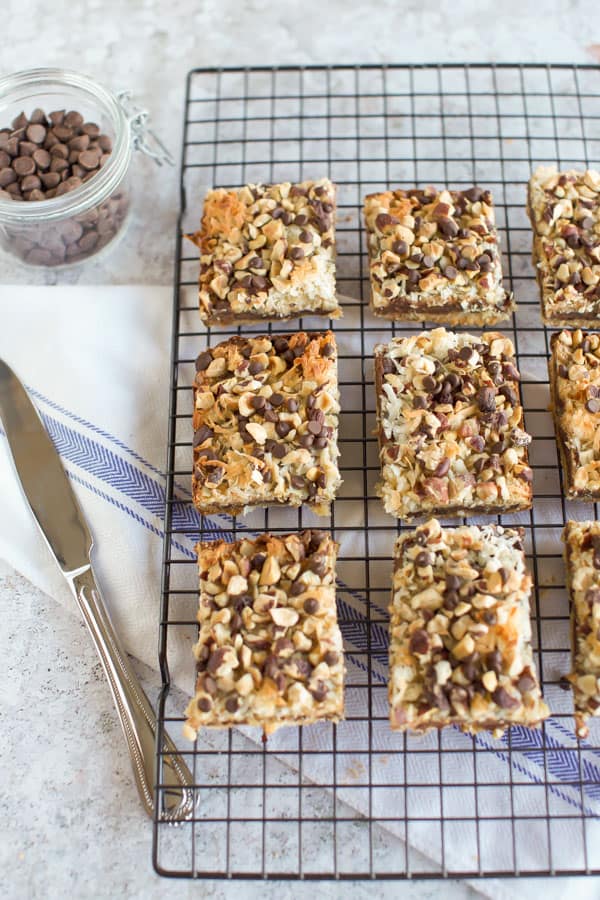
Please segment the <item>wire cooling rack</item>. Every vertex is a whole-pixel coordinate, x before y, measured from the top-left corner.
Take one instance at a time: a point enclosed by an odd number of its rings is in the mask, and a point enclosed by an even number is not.
[[[550,416],[546,363],[550,336],[540,321],[538,293],[530,260],[530,232],[525,213],[525,184],[534,166],[543,162],[578,168],[600,162],[600,74],[597,67],[518,65],[426,66],[366,66],[193,70],[187,82],[174,304],[163,590],[160,627],[160,655],[164,685],[159,704],[160,724],[178,736],[183,719],[181,694],[169,688],[171,674],[192,691],[197,579],[192,547],[196,540],[315,526],[329,528],[341,546],[338,568],[338,610],[348,661],[345,722],[279,730],[265,745],[252,728],[202,733],[195,745],[180,743],[194,775],[197,797],[196,818],[176,829],[155,821],[153,853],[156,870],[170,876],[264,878],[391,878],[570,874],[600,872],[597,816],[600,810],[600,728],[593,722],[588,741],[574,737],[571,693],[560,688],[569,667],[569,623],[559,534],[566,518],[597,518],[597,508],[565,501]],[[498,741],[487,734],[469,738],[452,728],[422,737],[391,733],[387,717],[387,616],[393,543],[401,526],[385,514],[373,491],[378,472],[371,356],[374,344],[409,329],[375,320],[368,311],[368,272],[360,214],[364,194],[391,186],[445,185],[461,189],[476,183],[494,190],[506,275],[519,303],[513,320],[501,329],[513,337],[518,357],[534,473],[535,505],[531,512],[498,517],[502,524],[523,526],[535,588],[531,619],[537,664],[552,717],[539,732],[515,728]],[[265,509],[240,518],[196,516],[188,499],[191,458],[191,389],[197,352],[235,331],[203,331],[197,311],[198,254],[179,235],[197,228],[204,193],[208,187],[315,178],[327,175],[338,185],[338,282],[341,293],[355,299],[344,304],[344,319],[332,324],[338,340],[342,411],[340,433],[342,488],[329,520],[305,510]],[[162,759],[157,753],[157,809],[162,804]],[[322,320],[305,318],[300,327],[322,329]]]

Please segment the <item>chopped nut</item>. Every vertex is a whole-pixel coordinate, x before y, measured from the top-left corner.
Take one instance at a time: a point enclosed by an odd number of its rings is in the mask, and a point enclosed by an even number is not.
[[[285,628],[292,627],[299,621],[299,614],[296,610],[285,607],[278,607],[270,610],[271,617],[276,625]]]

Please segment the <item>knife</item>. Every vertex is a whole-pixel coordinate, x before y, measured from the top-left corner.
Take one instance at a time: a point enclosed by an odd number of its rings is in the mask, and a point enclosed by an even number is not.
[[[93,540],[82,511],[63,468],[58,454],[27,392],[11,368],[0,358],[0,414],[19,481],[37,524],[80,609],[105,672],[130,754],[137,788],[148,815],[169,822],[185,821],[193,816],[194,807],[193,778],[173,742],[165,732],[162,750],[161,809],[156,815],[154,798],[155,754],[157,722],[151,703],[142,689],[112,625],[94,576],[91,558]]]

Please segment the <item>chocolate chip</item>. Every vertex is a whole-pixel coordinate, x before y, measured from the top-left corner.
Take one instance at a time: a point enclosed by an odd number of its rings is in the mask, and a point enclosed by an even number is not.
[[[331,343],[324,343],[322,350],[322,354],[325,358],[329,358],[335,354],[335,346]]]
[[[212,703],[210,699],[206,697],[201,697],[197,702],[197,706],[200,711],[205,713],[209,712],[212,708]]]
[[[289,412],[293,413],[297,411],[299,407],[298,401],[294,398],[289,398],[286,402],[286,407]]]
[[[448,472],[450,468],[450,461],[447,457],[442,459],[434,471],[434,475],[437,477],[441,477],[445,476]]]
[[[282,394],[276,392],[271,395],[269,399],[270,404],[274,407],[278,407],[282,405],[284,401],[284,398]]]
[[[531,674],[528,670],[524,670],[517,682],[517,688],[521,694],[528,692],[535,688],[536,684],[535,680]]]
[[[443,235],[447,237],[454,237],[457,235],[459,228],[455,221],[450,217],[442,217],[438,219],[438,228]]]
[[[249,365],[248,370],[251,375],[256,375],[265,370],[265,365],[261,362],[257,360],[252,360]]]
[[[276,423],[275,428],[276,433],[279,437],[284,438],[288,435],[291,430],[291,425],[285,421],[281,420]]]
[[[239,706],[239,701],[238,697],[234,696],[229,696],[225,703],[226,710],[231,713],[236,712]]]
[[[488,654],[486,658],[486,662],[488,669],[492,670],[497,674],[501,671],[502,665],[502,656],[499,650],[494,650]]]
[[[193,441],[193,446],[197,447],[209,438],[213,436],[214,432],[207,426],[203,424],[199,429],[195,431]]]
[[[309,597],[304,601],[303,608],[305,612],[309,615],[313,615],[317,613],[319,609],[319,603],[317,599],[312,597]]]
[[[429,646],[429,638],[427,632],[423,629],[417,629],[412,634],[409,641],[409,649],[411,653],[421,655],[427,653]]]
[[[308,424],[308,430],[315,436],[320,434],[323,426],[321,422],[317,420],[311,420]]]
[[[409,246],[407,242],[403,240],[398,240],[392,243],[392,250],[396,255],[400,256],[404,256],[408,255],[409,250]]]
[[[385,213],[381,213],[377,215],[375,220],[375,224],[378,229],[381,230],[397,222],[395,218],[389,214]]]
[[[437,385],[437,380],[430,375],[425,375],[422,381],[423,388],[430,393],[434,391]]]
[[[227,648],[220,648],[212,652],[208,660],[207,667],[208,671],[212,674],[215,674],[222,665],[227,654]]]
[[[593,398],[587,400],[585,406],[588,411],[593,414],[600,412],[600,400]]]
[[[444,276],[450,280],[455,280],[458,274],[456,268],[450,265],[447,265],[443,272]]]
[[[198,356],[196,360],[196,371],[200,372],[206,370],[211,363],[213,358],[211,353],[209,351],[205,351]]]
[[[520,706],[521,704],[520,700],[514,697],[503,687],[497,687],[492,694],[492,698],[495,703],[502,708],[507,709],[514,709]]]
[[[323,681],[318,681],[316,687],[310,689],[310,693],[311,693],[316,702],[322,702],[326,698],[328,691],[326,686]]]
[[[477,394],[477,401],[480,411],[485,412],[492,412],[496,410],[495,396],[495,392],[493,388],[489,387],[481,387]]]
[[[250,403],[253,408],[258,411],[264,409],[266,405],[266,399],[262,396],[258,395],[252,397]]]
[[[422,568],[432,565],[434,560],[432,556],[429,552],[425,551],[421,551],[415,558],[415,566]]]
[[[304,250],[300,247],[296,246],[291,248],[288,255],[292,259],[296,261],[302,260],[304,257]]]
[[[273,442],[273,445],[270,451],[275,458],[280,459],[284,458],[288,452],[288,448],[285,444],[277,442]]]
[[[325,654],[323,658],[325,663],[330,667],[334,666],[338,663],[339,659],[339,655],[337,652],[329,650]]]

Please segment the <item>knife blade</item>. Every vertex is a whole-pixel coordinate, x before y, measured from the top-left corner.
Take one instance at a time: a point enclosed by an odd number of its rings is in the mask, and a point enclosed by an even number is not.
[[[0,358],[0,414],[18,479],[28,504],[44,538],[80,608],[105,672],[129,750],[138,792],[148,813],[162,821],[174,822],[188,820],[193,814],[195,803],[192,776],[169,736],[163,731],[163,744],[158,755],[161,771],[155,775],[160,784],[161,810],[155,811],[154,789],[157,722],[153,709],[134,672],[115,632],[94,576],[91,560],[93,539],[82,511],[54,446],[33,403],[24,387],[10,367]]]

